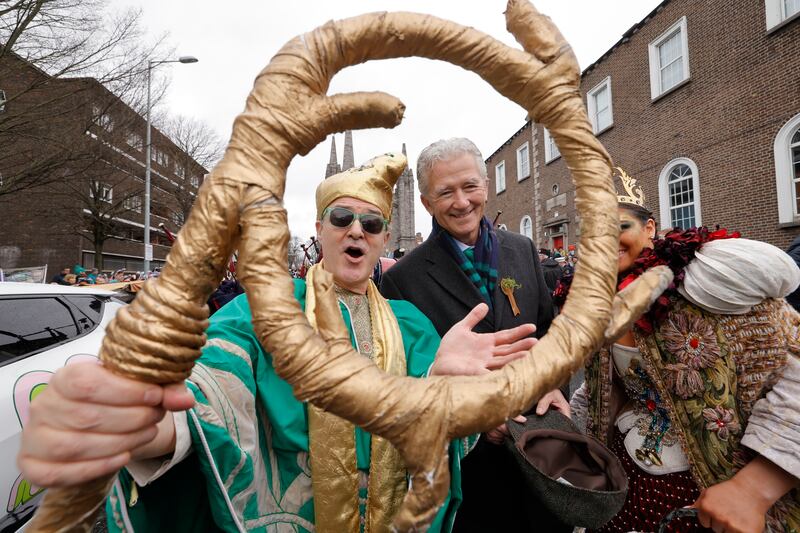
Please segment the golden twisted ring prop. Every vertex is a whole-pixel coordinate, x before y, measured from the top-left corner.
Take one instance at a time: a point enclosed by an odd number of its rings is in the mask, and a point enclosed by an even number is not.
[[[508,28],[525,50],[513,49],[476,30],[430,16],[408,13],[377,13],[329,23],[286,44],[258,76],[243,113],[237,117],[224,158],[204,182],[194,207],[159,279],[149,281],[131,305],[120,311],[109,328],[100,355],[106,366],[124,376],[155,383],[170,383],[187,379],[205,341],[207,318],[205,301],[216,286],[232,250],[239,248],[239,275],[247,291],[255,329],[265,349],[272,354],[277,373],[294,387],[295,395],[391,441],[405,459],[412,483],[392,526],[398,531],[425,530],[448,492],[449,476],[446,448],[450,440],[492,428],[530,407],[543,393],[558,386],[602,344],[605,334],[617,336],[646,308],[655,285],[664,284],[664,276],[645,276],[614,303],[619,315],[610,322],[617,261],[618,218],[609,157],[592,133],[579,92],[579,68],[573,53],[554,24],[525,0],[509,0],[506,15]],[[405,108],[397,98],[379,92],[326,95],[331,78],[342,68],[369,60],[409,56],[441,59],[477,73],[502,94],[522,106],[534,121],[544,124],[555,139],[576,183],[576,203],[582,218],[580,245],[582,260],[563,311],[528,356],[486,376],[417,379],[387,375],[352,349],[333,294],[331,275],[318,275],[318,335],[312,330],[295,300],[285,261],[289,236],[283,201],[286,171],[294,155],[307,153],[331,133],[352,129],[397,126]],[[72,489],[51,489],[28,531],[89,531],[94,513],[111,486],[109,477]]]

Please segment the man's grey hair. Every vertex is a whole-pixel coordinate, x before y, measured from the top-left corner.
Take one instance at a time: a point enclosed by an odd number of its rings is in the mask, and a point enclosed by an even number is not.
[[[428,195],[428,181],[431,170],[436,163],[442,161],[448,161],[464,154],[468,154],[474,156],[479,173],[483,178],[487,178],[487,171],[485,163],[481,153],[475,144],[467,138],[451,138],[437,141],[423,149],[418,158],[417,163],[417,178],[419,190],[422,195]]]

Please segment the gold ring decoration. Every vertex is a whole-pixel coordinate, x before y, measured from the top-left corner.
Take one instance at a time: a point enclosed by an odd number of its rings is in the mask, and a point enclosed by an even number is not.
[[[256,331],[263,346],[272,355],[277,373],[294,387],[295,396],[389,440],[403,456],[411,477],[410,488],[392,524],[395,531],[426,530],[450,486],[446,444],[453,439],[492,428],[530,407],[543,393],[560,385],[602,344],[614,299],[618,249],[617,197],[611,178],[611,159],[592,133],[579,91],[580,71],[573,52],[551,20],[524,0],[509,0],[506,13],[507,27],[524,49],[512,48],[476,30],[428,15],[408,13],[375,13],[328,23],[287,43],[258,76],[243,113],[236,118],[232,136],[223,158],[202,185],[192,211],[160,277],[149,280],[132,304],[120,311],[108,330],[100,355],[106,366],[127,377],[155,383],[169,383],[187,379],[205,341],[206,299],[219,282],[231,251],[239,249],[239,276],[246,289]],[[410,56],[444,60],[475,72],[506,97],[521,105],[533,120],[548,128],[573,176],[581,222],[580,247],[582,260],[563,311],[528,356],[484,376],[415,378],[388,376],[352,349],[334,297],[332,277],[323,271],[316,278],[318,335],[313,331],[294,297],[285,262],[289,237],[286,212],[282,206],[287,168],[295,155],[308,153],[331,133],[355,129],[397,126],[405,110],[398,98],[379,92],[326,95],[331,78],[343,68],[370,60]],[[84,487],[50,490],[28,531],[88,530],[86,524],[107,493],[111,479],[100,479]]]

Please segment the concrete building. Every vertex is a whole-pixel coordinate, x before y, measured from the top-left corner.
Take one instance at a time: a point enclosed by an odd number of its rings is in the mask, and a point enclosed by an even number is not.
[[[595,133],[618,165],[638,180],[661,228],[707,225],[739,230],[746,237],[765,241],[783,248],[800,232],[800,56],[800,2],[789,0],[698,2],[690,0],[665,0],[582,73],[580,89]],[[568,249],[580,236],[580,221],[574,207],[574,186],[556,145],[542,125],[527,122],[487,159],[490,186],[488,214],[503,211],[498,223],[535,239],[539,247]]]
[[[105,270],[142,268],[144,252],[143,197],[144,190],[146,121],[142,116],[93,78],[57,79],[50,76],[13,54],[5,54],[1,61],[0,96],[4,102],[0,114],[0,176],[0,203],[6,228],[0,234],[0,269],[48,264],[51,273],[77,263],[89,268],[101,264]],[[153,245],[153,268],[163,263],[171,245],[159,223],[176,232],[184,222],[206,170],[157,129],[153,127],[151,146],[151,241]],[[26,179],[38,186],[14,189],[15,184],[24,184]]]

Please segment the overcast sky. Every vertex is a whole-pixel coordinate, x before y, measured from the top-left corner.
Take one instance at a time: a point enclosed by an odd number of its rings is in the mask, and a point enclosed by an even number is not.
[[[239,0],[227,2],[204,0],[112,0],[115,7],[142,7],[145,25],[152,38],[165,32],[177,55],[194,55],[201,61],[192,65],[170,64],[158,68],[169,69],[171,83],[163,105],[167,112],[195,117],[210,125],[227,141],[234,119],[242,109],[256,75],[285,42],[332,19],[339,19],[376,11],[410,11],[428,13],[479,29],[512,46],[518,46],[504,26],[504,0],[313,0],[297,1]],[[329,93],[380,90],[398,96],[407,107],[403,124],[392,130],[363,130],[353,132],[356,165],[378,154],[398,149],[406,142],[410,167],[415,168],[417,154],[426,145],[440,138],[463,136],[471,138],[487,157],[525,123],[525,111],[498,94],[476,75],[445,63],[424,59],[412,58],[373,62],[346,69],[333,79]],[[537,0],[535,6],[553,19],[574,49],[582,69],[598,59],[631,27],[658,5],[661,0]],[[292,233],[307,239],[314,232],[313,191],[323,177],[330,151],[330,138],[304,157],[296,157],[289,168],[285,201]],[[430,218],[417,200],[415,211],[417,230],[426,236],[430,229]],[[341,164],[343,134],[335,135]]]

